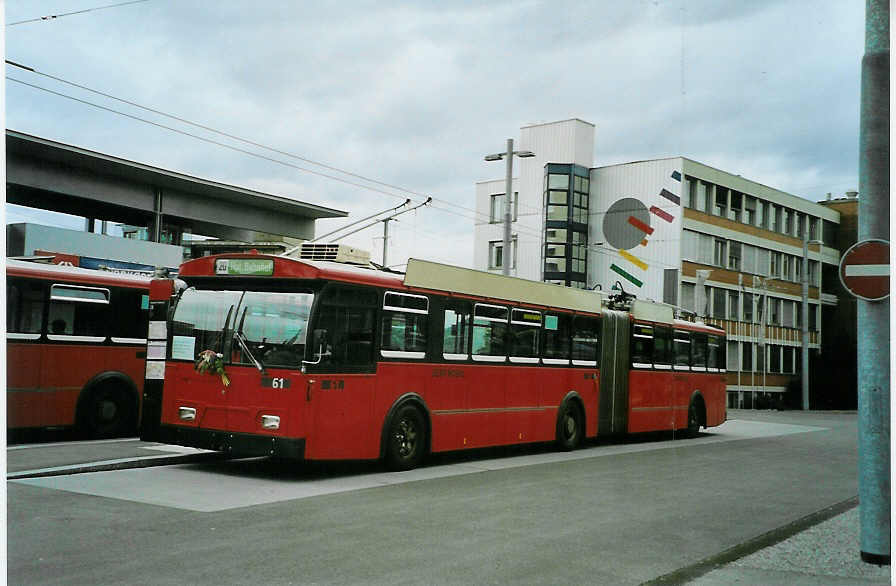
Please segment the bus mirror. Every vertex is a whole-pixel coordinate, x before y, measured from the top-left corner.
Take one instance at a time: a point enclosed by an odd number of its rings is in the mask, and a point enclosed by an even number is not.
[[[304,374],[306,370],[306,365],[315,365],[320,364],[325,357],[330,357],[332,353],[328,350],[327,337],[327,331],[324,329],[315,329],[312,334],[312,346],[316,360],[312,361],[302,360],[302,364],[301,369]]]

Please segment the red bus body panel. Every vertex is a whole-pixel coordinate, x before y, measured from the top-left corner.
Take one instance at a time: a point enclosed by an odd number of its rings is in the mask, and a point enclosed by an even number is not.
[[[229,387],[224,385],[219,375],[198,374],[191,363],[169,361],[166,368],[166,391],[163,396],[162,423],[220,431],[307,439],[305,456],[309,459],[378,459],[383,429],[389,411],[400,397],[411,393],[420,396],[428,408],[431,428],[431,450],[435,452],[512,444],[551,441],[555,436],[558,407],[569,392],[578,393],[586,407],[586,428],[588,436],[597,434],[598,381],[595,368],[544,368],[529,366],[380,362],[376,374],[306,374],[286,369],[269,368],[265,376],[289,380],[289,388],[262,386],[262,374],[252,366],[228,366]],[[263,430],[261,415],[275,415],[281,418],[280,430]],[[179,416],[179,407],[196,408],[196,420],[183,422]]]
[[[435,452],[554,440],[557,435],[558,410],[570,393],[578,396],[584,408],[586,437],[601,435],[598,425],[601,375],[597,367],[560,366],[522,363],[396,361],[380,360],[372,373],[302,373],[294,369],[269,368],[264,374],[252,366],[226,364],[230,385],[226,387],[218,374],[198,374],[190,362],[168,360],[166,367],[161,418],[161,425],[303,441],[304,457],[311,460],[346,459],[372,459],[381,457],[384,429],[392,409],[402,398],[413,394],[425,405],[429,429],[429,449]],[[688,407],[696,391],[705,399],[707,428],[725,422],[725,373],[680,371],[670,369],[628,370],[627,432],[634,433],[688,428]],[[524,303],[407,287],[399,275],[347,266],[249,254],[232,254],[199,258],[182,264],[179,275],[188,281],[193,277],[214,278],[217,258],[274,258],[272,273],[259,279],[323,280],[372,286],[382,289],[531,307]],[[669,327],[724,336],[720,330],[677,321]],[[263,415],[280,416],[280,429],[263,429]],[[180,407],[196,409],[196,420],[180,420]]]
[[[80,395],[92,380],[104,374],[122,373],[135,385],[138,399],[142,394],[145,363],[145,344],[109,342],[85,343],[74,341],[63,343],[48,341],[45,333],[33,340],[24,341],[7,337],[6,367],[7,371],[7,428],[71,426],[76,423],[76,409]],[[149,290],[150,278],[21,261],[7,260],[6,277],[16,277],[43,283],[76,284],[86,286]]]

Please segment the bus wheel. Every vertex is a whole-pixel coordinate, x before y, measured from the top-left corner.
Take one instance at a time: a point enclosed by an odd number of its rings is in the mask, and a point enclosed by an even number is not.
[[[556,439],[559,448],[563,451],[572,451],[579,445],[583,437],[583,418],[577,405],[571,401],[568,401],[561,406],[558,416]]]
[[[80,426],[82,430],[88,437],[101,439],[121,436],[135,430],[135,407],[125,391],[115,384],[107,382],[89,392],[80,408]]]
[[[423,458],[426,444],[426,428],[424,420],[419,409],[412,405],[406,405],[399,408],[391,419],[388,430],[386,453],[386,464],[389,469],[395,471],[410,470],[419,465]]]

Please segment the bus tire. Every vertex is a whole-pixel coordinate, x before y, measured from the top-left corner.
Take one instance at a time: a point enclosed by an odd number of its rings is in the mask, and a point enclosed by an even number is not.
[[[92,439],[105,439],[130,434],[136,432],[136,418],[137,406],[132,393],[128,389],[126,384],[119,380],[107,380],[89,389],[79,402],[78,413],[78,427],[83,434]]]
[[[686,432],[686,436],[692,438],[698,436],[700,427],[705,425],[705,408],[702,397],[698,394],[691,399],[688,410],[688,416]]]
[[[390,419],[387,431],[386,439],[385,462],[388,469],[394,471],[401,471],[413,469],[419,465],[425,454],[427,442],[426,440],[427,430],[424,418],[420,410],[412,404],[407,404],[399,407]]]
[[[556,441],[558,446],[561,451],[571,451],[577,448],[583,439],[584,433],[584,418],[579,407],[576,402],[572,400],[568,400],[563,403],[559,409],[558,416],[556,434]]]

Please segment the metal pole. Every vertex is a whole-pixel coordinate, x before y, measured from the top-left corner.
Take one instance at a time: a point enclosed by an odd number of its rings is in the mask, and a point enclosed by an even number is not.
[[[736,347],[739,354],[736,358],[736,363],[738,367],[737,382],[739,391],[742,391],[741,380],[741,375],[743,366],[742,362],[743,326],[743,308],[744,296],[743,273],[738,273],[738,281],[740,289],[740,293],[738,300],[736,331],[739,339]]]
[[[802,410],[809,410],[809,358],[808,353],[809,349],[808,312],[809,303],[808,298],[808,230],[806,224],[803,227],[803,247],[802,270],[801,280],[802,282],[802,309],[801,332],[802,351],[801,362],[802,404]]]
[[[878,564],[890,564],[890,422],[889,300],[870,302],[859,299],[857,303],[857,328],[861,335],[857,336],[858,450],[859,461],[858,478],[861,529],[860,552],[862,561]],[[889,170],[889,5],[887,0],[866,0],[865,54],[862,60],[860,123],[859,200],[858,241],[872,238],[889,239]]]
[[[384,226],[383,233],[383,244],[382,265],[384,268],[388,266],[387,263],[387,254],[389,231],[388,232],[389,223],[392,218],[386,218],[383,222]]]
[[[512,171],[513,149],[513,138],[507,139],[507,151],[505,156],[506,166],[505,188],[504,211],[503,255],[502,262],[502,274],[506,276],[510,274],[510,265],[512,260],[511,249],[512,195]]]

